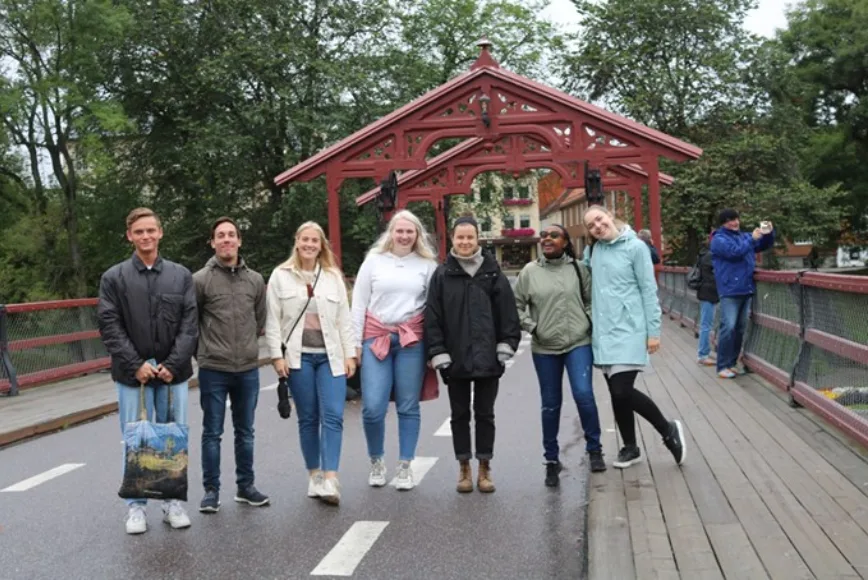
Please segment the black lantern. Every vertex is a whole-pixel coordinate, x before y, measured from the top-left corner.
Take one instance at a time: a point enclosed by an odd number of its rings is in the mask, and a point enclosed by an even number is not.
[[[376,198],[378,210],[382,213],[390,212],[394,210],[396,205],[398,190],[398,181],[395,171],[390,171],[389,175],[381,183],[380,191]]]
[[[490,128],[491,120],[489,114],[489,109],[491,98],[484,92],[479,98],[480,107],[481,111],[481,118],[483,123],[486,128]]]
[[[585,162],[585,192],[587,201],[589,205],[603,205],[605,196],[603,189],[601,173],[599,169],[589,169],[588,162]]]

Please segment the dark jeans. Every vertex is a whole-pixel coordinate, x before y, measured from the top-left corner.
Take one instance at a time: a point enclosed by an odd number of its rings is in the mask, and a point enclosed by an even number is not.
[[[741,352],[752,296],[732,296],[720,298],[720,322],[718,336],[718,351],[717,368],[718,372],[728,368],[735,367]]]
[[[563,372],[566,367],[573,398],[576,404],[584,432],[587,452],[596,452],[602,449],[600,440],[601,430],[599,417],[592,386],[592,369],[593,357],[591,345],[584,345],[560,355],[540,354],[534,353],[532,357],[539,383],[541,398],[541,409],[544,453],[546,461],[558,461],[559,454],[558,436],[563,395]]]
[[[472,456],[470,425],[471,413],[471,389],[473,389],[473,415],[475,420],[476,442],[476,460],[490,460],[493,456],[493,448],[495,436],[495,425],[494,406],[498,391],[499,379],[493,378],[472,380],[449,379],[448,388],[451,410],[451,425],[453,445],[456,458],[460,461],[469,460]]]
[[[220,489],[220,445],[224,427],[227,395],[231,403],[232,420],[234,429],[236,475],[236,483],[239,488],[244,488],[254,483],[253,459],[254,455],[254,419],[259,393],[259,369],[242,372],[227,372],[199,369],[199,378],[200,401],[203,412],[202,461],[203,481],[204,487]]]
[[[647,395],[635,389],[634,384],[639,371],[628,371],[605,377],[607,382],[612,400],[613,412],[625,446],[636,446],[636,440],[634,412],[638,414],[651,423],[661,436],[665,437],[669,435],[670,425],[654,402]]]

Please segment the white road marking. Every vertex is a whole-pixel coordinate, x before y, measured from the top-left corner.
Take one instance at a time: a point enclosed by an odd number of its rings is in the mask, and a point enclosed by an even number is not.
[[[415,485],[419,485],[424,477],[437,461],[438,457],[416,457],[411,463],[411,467],[413,475],[413,478]],[[389,485],[395,488],[397,480],[397,476],[390,481]]]
[[[316,576],[351,576],[356,568],[390,522],[380,521],[356,521],[326,556],[320,562],[310,574]]]
[[[522,348],[520,348],[516,351],[515,356],[518,356],[524,353],[524,349]]]
[[[434,434],[434,436],[443,437],[452,437],[451,426],[451,419],[447,418]]]
[[[15,492],[26,491],[41,484],[79,468],[85,465],[84,463],[72,463],[68,464],[64,464],[1,490],[0,492]]]
[[[510,359],[505,362],[504,365],[507,369],[514,365],[515,360]]]

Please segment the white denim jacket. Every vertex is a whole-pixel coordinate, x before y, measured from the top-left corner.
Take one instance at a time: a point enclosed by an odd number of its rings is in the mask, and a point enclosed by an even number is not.
[[[320,275],[312,298],[316,303],[328,359],[333,376],[345,375],[345,360],[355,357],[355,337],[349,309],[347,290],[342,276],[338,271],[323,270]],[[271,359],[282,358],[281,343],[286,340],[292,326],[302,314],[308,299],[307,286],[300,273],[291,265],[281,265],[271,273],[267,291],[267,314],[265,330],[266,343]],[[288,340],[285,358],[291,369],[301,369],[302,338],[304,323],[302,319],[296,326]]]

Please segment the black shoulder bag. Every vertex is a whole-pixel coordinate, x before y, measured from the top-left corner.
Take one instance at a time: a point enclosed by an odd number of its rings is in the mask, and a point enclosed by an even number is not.
[[[292,407],[289,398],[289,391],[287,377],[279,377],[277,392],[278,394],[278,411],[281,418],[286,419],[291,416]],[[287,336],[286,340],[281,343],[281,350],[284,360],[287,347],[286,345],[289,341],[291,336],[301,319],[304,315],[309,304],[314,295],[314,291],[317,285],[321,270],[321,266],[317,272],[313,285],[307,285],[308,289],[308,297],[306,302],[292,326]]]

